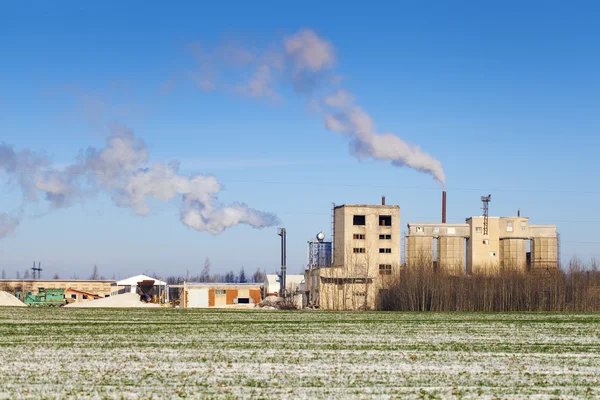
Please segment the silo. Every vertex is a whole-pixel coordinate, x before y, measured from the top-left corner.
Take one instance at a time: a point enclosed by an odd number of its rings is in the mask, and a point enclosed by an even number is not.
[[[465,238],[456,236],[440,236],[437,241],[437,263],[439,270],[452,275],[459,275],[464,273]]]
[[[330,267],[332,264],[332,243],[324,240],[325,236],[323,232],[319,232],[316,236],[317,240],[315,240],[308,242],[308,268],[317,268]]]
[[[527,267],[527,239],[517,238],[501,238],[499,242],[499,246],[500,264],[503,269],[510,269],[522,272],[525,272]]]
[[[552,269],[557,269],[558,265],[558,254],[557,237],[534,237],[531,241],[531,270]]]
[[[433,263],[433,237],[429,236],[406,236],[405,248],[405,262],[408,267],[415,266],[431,266]]]
[[[501,268],[525,272],[527,268],[527,244],[530,234],[528,218],[519,216],[513,217],[501,217],[499,223],[499,256]]]

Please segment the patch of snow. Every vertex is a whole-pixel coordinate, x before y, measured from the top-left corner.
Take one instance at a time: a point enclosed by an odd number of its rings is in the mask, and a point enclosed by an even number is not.
[[[87,308],[119,308],[152,307],[160,307],[160,305],[155,303],[147,303],[140,301],[140,295],[133,293],[126,293],[85,302],[75,302],[67,305],[64,307]]]

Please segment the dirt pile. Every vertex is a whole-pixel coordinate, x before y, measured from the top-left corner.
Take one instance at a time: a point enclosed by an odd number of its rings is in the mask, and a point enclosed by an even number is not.
[[[160,307],[160,304],[142,302],[139,295],[134,293],[127,293],[108,297],[84,302],[77,302],[66,305],[65,307],[88,308],[134,308],[138,307],[142,308],[147,307]]]
[[[0,291],[0,306],[10,306],[23,307],[27,307],[27,305],[22,302],[13,295],[5,291]]]
[[[275,296],[268,296],[259,303],[255,305],[255,308],[259,308],[268,310],[283,309],[287,308],[285,304],[285,300],[281,297]]]

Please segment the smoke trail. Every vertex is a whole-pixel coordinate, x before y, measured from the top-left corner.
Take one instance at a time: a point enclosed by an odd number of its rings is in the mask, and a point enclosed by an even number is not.
[[[402,167],[406,166],[431,175],[439,185],[445,186],[445,176],[441,163],[436,159],[423,151],[417,146],[410,145],[397,136],[390,133],[378,133],[370,116],[360,107],[355,104],[355,97],[349,92],[339,88],[333,95],[328,96],[323,99],[326,111],[324,117],[325,125],[328,130],[346,135],[350,140],[350,147],[352,154],[359,158],[370,157],[381,160],[390,160],[393,166]],[[296,77],[299,72],[304,76],[333,67],[336,61],[335,51],[333,45],[309,30],[302,30],[294,35],[285,39],[285,48],[288,56],[293,62]]]
[[[112,125],[105,147],[101,149],[89,148],[79,156],[77,162],[60,170],[51,167],[46,159],[28,151],[16,153],[10,146],[0,145],[0,171],[18,182],[22,190],[24,203],[38,200],[37,193],[42,192],[51,208],[65,208],[93,194],[100,192],[108,193],[117,206],[129,208],[137,215],[148,215],[151,211],[147,199],[152,198],[162,201],[169,201],[180,198],[180,220],[186,225],[196,230],[217,234],[235,225],[244,224],[257,228],[275,225],[280,221],[274,214],[257,211],[241,203],[225,205],[219,202],[217,196],[222,187],[215,177],[199,175],[189,177],[179,174],[179,162],[164,163],[158,162],[148,165],[149,155],[146,143],[125,126]],[[4,215],[0,220],[0,237],[14,231],[19,221]]]
[[[240,224],[246,224],[256,228],[260,228],[275,225],[279,222],[275,215],[255,210],[241,203],[235,203],[229,206],[223,205],[218,201],[217,194],[223,189],[215,177],[199,175],[188,177],[178,174],[179,163],[175,161],[167,164],[158,162],[148,166],[148,151],[144,142],[134,136],[132,131],[123,126],[113,126],[105,148],[100,151],[88,149],[83,165],[84,170],[88,171],[99,186],[111,194],[113,200],[117,205],[131,208],[137,215],[146,215],[151,211],[146,199],[151,197],[165,202],[181,196],[180,217],[182,223],[197,230],[217,234],[230,227]]]
[[[326,128],[333,132],[340,133],[348,138],[351,154],[358,158],[369,157],[380,160],[388,160],[395,167],[409,167],[432,176],[439,185],[445,186],[446,178],[442,165],[438,160],[415,145],[411,145],[392,133],[378,133],[372,119],[368,113],[355,103],[355,95],[339,87],[341,79],[334,71],[337,61],[336,50],[332,44],[309,29],[303,29],[292,35],[284,38],[275,51],[271,48],[268,54],[252,54],[230,46],[211,53],[199,53],[199,47],[195,47],[195,52],[200,68],[194,79],[202,89],[207,86],[215,89],[217,80],[215,71],[233,68],[234,72],[246,71],[249,66],[253,70],[248,81],[237,85],[235,92],[257,98],[278,98],[276,84],[282,81],[290,83],[297,92],[311,96],[310,103],[322,113]],[[225,63],[211,58],[209,54],[221,54],[221,58],[236,59],[237,63]],[[236,75],[229,72],[228,77]],[[211,74],[202,73],[208,70]],[[222,56],[229,53],[229,57]]]
[[[353,154],[359,158],[370,157],[381,160],[390,160],[393,166],[402,167],[406,166],[431,175],[440,186],[444,187],[446,178],[441,163],[435,158],[421,150],[418,146],[410,145],[397,136],[390,133],[377,133],[374,123],[369,115],[360,107],[353,104],[353,97],[348,93],[338,93],[333,96],[325,99],[325,103],[331,107],[334,111],[325,115],[325,123],[328,130],[346,135],[350,140],[350,148]]]

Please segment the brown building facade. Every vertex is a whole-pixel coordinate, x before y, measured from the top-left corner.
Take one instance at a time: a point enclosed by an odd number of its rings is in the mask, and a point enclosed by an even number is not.
[[[5,280],[0,280],[0,289],[12,293],[19,291],[25,293],[31,291],[33,295],[38,294],[40,288],[49,289],[72,289],[76,291],[101,297],[109,297],[111,293],[111,285],[116,281],[112,280],[44,280],[22,279],[18,280],[14,279],[7,279]]]
[[[246,307],[251,308],[262,300],[261,284],[238,284],[216,283],[195,283],[193,284],[186,284],[182,285],[183,291],[182,301],[181,303],[183,308],[223,308]]]

